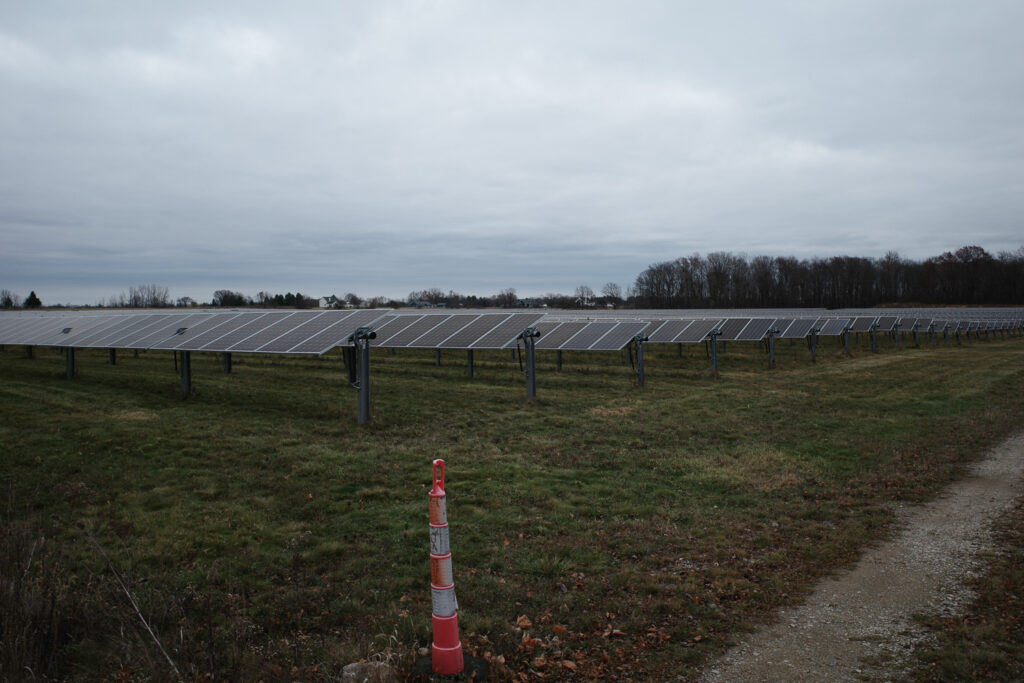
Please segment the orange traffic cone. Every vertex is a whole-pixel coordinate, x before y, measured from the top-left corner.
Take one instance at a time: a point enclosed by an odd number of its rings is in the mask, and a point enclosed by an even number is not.
[[[463,654],[458,630],[457,611],[458,607],[455,595],[446,509],[446,495],[444,487],[445,461],[437,458],[433,463],[433,486],[429,494],[430,532],[430,556],[433,636],[432,649],[432,671],[438,674],[455,674],[463,671]]]

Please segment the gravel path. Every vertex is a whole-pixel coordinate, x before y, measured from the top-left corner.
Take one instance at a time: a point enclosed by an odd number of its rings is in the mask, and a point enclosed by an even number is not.
[[[925,636],[911,618],[916,613],[953,614],[972,597],[963,580],[978,569],[977,553],[992,546],[991,521],[1024,493],[1024,432],[1003,443],[973,467],[969,476],[949,486],[937,499],[927,505],[902,509],[899,516],[900,534],[891,541],[869,550],[854,568],[822,581],[804,604],[780,613],[778,623],[745,639],[705,672],[704,683],[746,681],[832,681],[885,680],[899,674],[914,646]]]

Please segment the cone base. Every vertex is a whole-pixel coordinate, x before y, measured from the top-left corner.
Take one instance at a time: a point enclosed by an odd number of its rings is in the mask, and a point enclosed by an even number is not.
[[[444,648],[432,643],[431,654],[432,669],[434,673],[447,675],[461,673],[464,667],[462,648],[460,642],[457,646],[450,648]]]

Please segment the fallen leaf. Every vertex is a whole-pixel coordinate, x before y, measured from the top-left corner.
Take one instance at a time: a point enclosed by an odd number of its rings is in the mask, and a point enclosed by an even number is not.
[[[522,615],[516,619],[516,624],[521,628],[528,628],[532,626],[532,622],[526,615]]]

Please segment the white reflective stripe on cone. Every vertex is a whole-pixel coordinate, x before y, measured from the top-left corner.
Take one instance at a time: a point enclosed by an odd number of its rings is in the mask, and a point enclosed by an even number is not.
[[[441,617],[449,617],[455,615],[458,608],[453,585],[441,588],[431,585],[432,607],[432,611],[433,615]]]
[[[431,523],[430,530],[430,553],[436,555],[443,555],[450,552],[448,529],[447,525],[443,526],[435,526]]]

